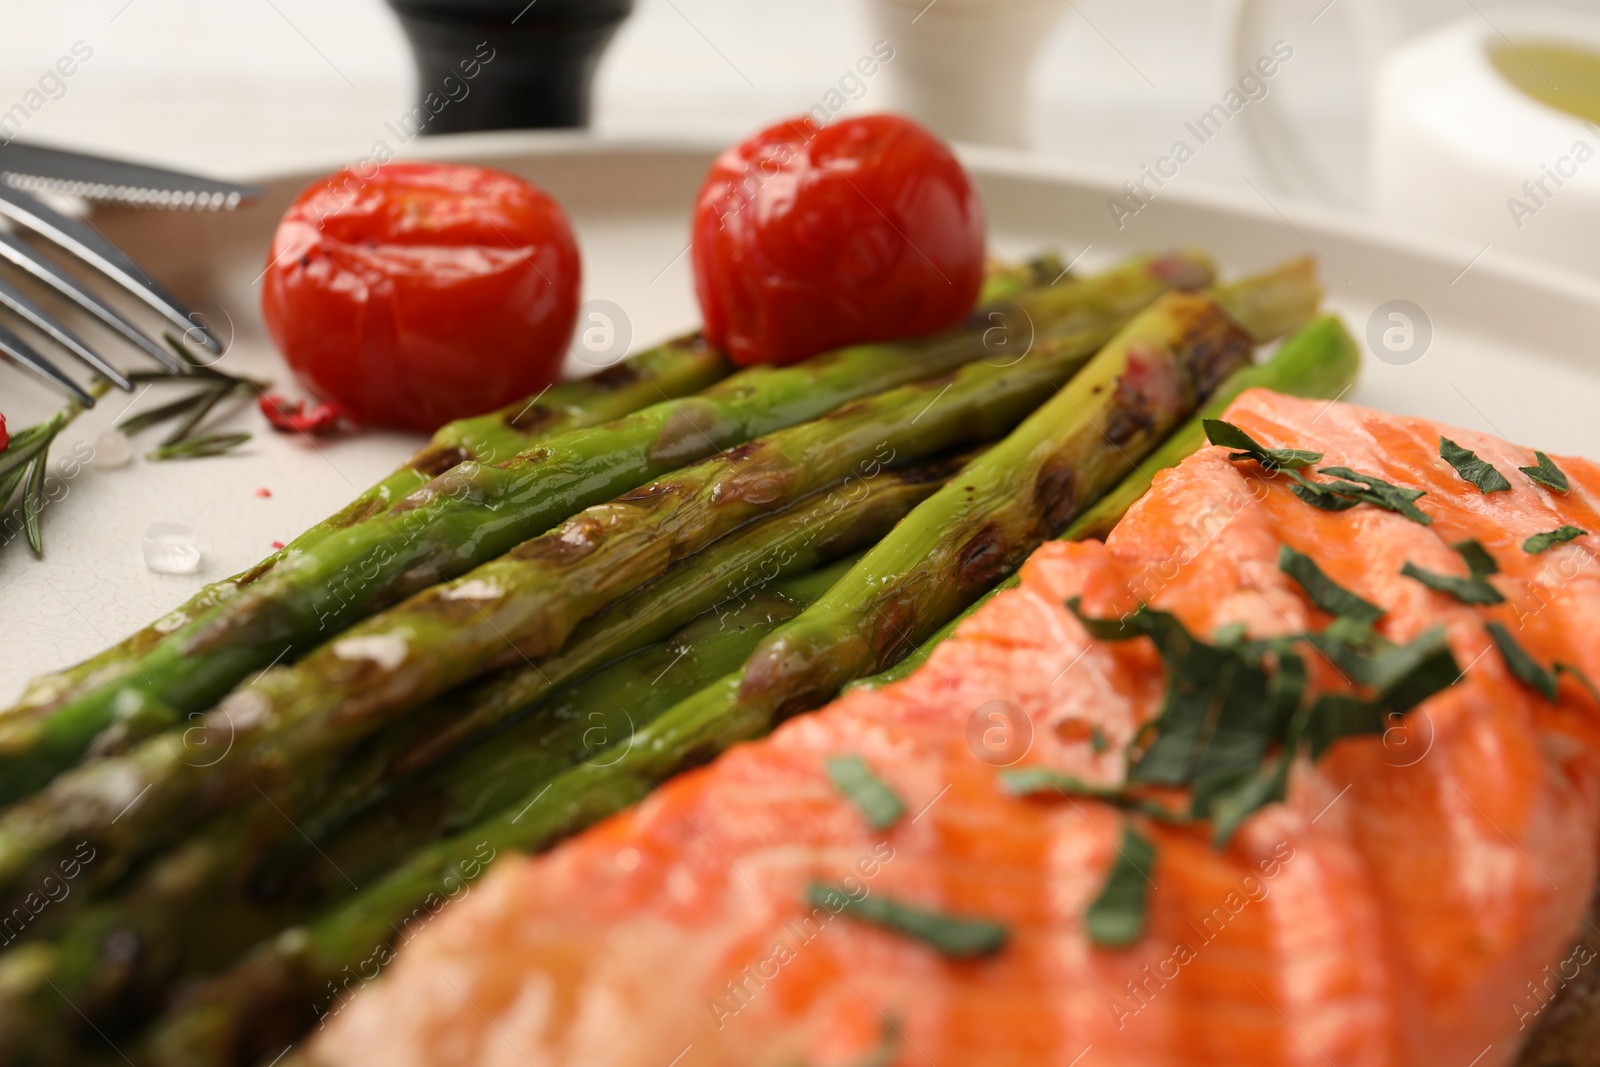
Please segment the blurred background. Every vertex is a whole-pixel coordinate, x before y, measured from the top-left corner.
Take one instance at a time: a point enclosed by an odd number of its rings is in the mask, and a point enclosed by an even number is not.
[[[229,177],[278,168],[291,161],[358,158],[413,101],[417,78],[405,38],[384,0],[68,0],[11,7],[0,48],[0,111],[34,87],[40,74],[81,39],[95,51],[61,96],[30,116],[22,139],[125,154]],[[605,133],[732,139],[816,103],[882,35],[862,0],[638,0],[602,60],[595,88],[593,128]],[[1169,148],[1185,122],[1213,103],[1238,73],[1228,69],[1226,20],[1232,5],[1218,0],[1072,0],[1058,5],[1032,71],[1036,103],[1026,125],[1030,141],[1040,151],[1131,173]],[[1363,89],[1351,69],[1352,29],[1339,1],[1297,45],[1296,58],[1275,86],[1314,129],[1327,158],[1353,190],[1364,167]],[[1243,135],[1221,139],[1185,170],[1185,178],[1238,185],[1241,175],[1258,175]],[[1325,1],[1284,0],[1285,17],[1303,25]],[[885,106],[885,88],[874,80],[852,111]],[[960,0],[940,0],[933,8],[908,31],[925,26]],[[1009,49],[990,70],[1017,65]]]
[[[831,99],[830,113],[907,109],[951,139],[1019,146],[1155,190],[1150,167],[1185,185],[1270,202],[1304,200],[1376,218],[1383,225],[1600,275],[1600,256],[1578,234],[1600,224],[1600,169],[1581,166],[1599,147],[1600,85],[1600,0],[1549,0],[1505,6],[1479,0],[722,0],[632,0],[577,0],[391,0],[427,18],[509,17],[523,25],[619,16],[618,30],[599,55],[589,125],[603,135],[730,140]],[[433,85],[421,85],[407,37],[387,0],[74,0],[13,7],[0,49],[0,136],[117,154],[228,177],[362,158]],[[895,57],[870,77],[855,77],[855,65],[885,40]],[[50,74],[62,57],[87,55],[69,79]],[[440,51],[453,57],[477,32],[470,27]],[[463,102],[433,126],[472,120]],[[1192,159],[1164,162],[1181,141],[1195,151]],[[505,75],[518,61],[502,53],[493,71]],[[490,91],[487,77],[472,87],[479,106]]]

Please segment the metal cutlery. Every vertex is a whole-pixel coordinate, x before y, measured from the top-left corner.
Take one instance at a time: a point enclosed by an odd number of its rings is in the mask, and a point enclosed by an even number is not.
[[[14,232],[0,232],[0,261],[77,306],[121,339],[157,361],[171,374],[186,374],[190,368],[56,262],[17,235],[22,230],[52,245],[133,295],[210,352],[221,355],[222,345],[192,312],[91,225],[59,211],[34,194],[52,192],[95,201],[169,209],[228,210],[259,197],[261,189],[133,163],[13,142],[0,146],[0,211]],[[52,342],[122,390],[131,390],[130,380],[54,316],[18,288],[0,278],[0,308],[42,333]],[[0,354],[86,407],[94,405],[91,395],[34,346],[10,329],[0,325]]]

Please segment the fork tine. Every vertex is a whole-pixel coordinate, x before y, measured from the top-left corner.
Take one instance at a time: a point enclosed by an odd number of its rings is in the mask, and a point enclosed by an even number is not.
[[[48,384],[65,393],[86,408],[94,407],[94,398],[85,390],[20,337],[5,327],[0,325],[0,354],[29,370]]]
[[[0,213],[19,225],[46,238],[115,281],[167,318],[182,331],[198,331],[205,347],[214,354],[222,355],[222,345],[182,304],[90,225],[65,215],[33,196],[0,183]]]
[[[113,330],[176,373],[187,373],[187,367],[146,335],[113,308],[90,291],[58,265],[27,245],[14,235],[0,232],[0,256],[9,261],[76,304]]]
[[[0,306],[4,306],[49,337],[126,393],[132,391],[132,383],[119,371],[104,360],[56,318],[7,281],[0,279]]]

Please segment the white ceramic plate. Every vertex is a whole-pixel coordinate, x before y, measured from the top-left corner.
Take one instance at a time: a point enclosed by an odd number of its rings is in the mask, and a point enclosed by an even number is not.
[[[1394,300],[1411,301],[1416,341],[1411,352],[1369,357],[1350,400],[1487,430],[1554,453],[1600,454],[1600,285],[1542,269],[1390,235],[1336,216],[1225,199],[1171,186],[1119,226],[1108,203],[1122,180],[998,150],[973,150],[966,156],[983,189],[994,247],[1007,255],[1056,248],[1083,268],[1096,268],[1134,251],[1188,244],[1210,249],[1231,273],[1310,253],[1320,257],[1331,304],[1362,337],[1375,310]],[[14,699],[29,676],[78,661],[140,627],[188,597],[200,584],[240,571],[392,469],[418,442],[402,435],[374,433],[313,446],[267,431],[256,413],[241,409],[230,421],[258,435],[237,457],[86,470],[62,481],[45,515],[46,557],[37,561],[18,538],[0,548],[0,707]],[[688,209],[715,147],[611,142],[562,135],[514,134],[443,138],[422,145],[430,158],[479,162],[521,174],[549,190],[570,212],[582,242],[586,299],[607,299],[625,311],[636,349],[696,322],[686,245]],[[299,189],[337,164],[325,162],[266,178],[266,202],[229,215],[107,211],[94,216],[102,230],[177,291],[219,320],[233,342],[221,366],[234,372],[272,378],[295,391],[264,333],[258,311],[258,281],[274,222]],[[188,524],[198,532],[203,566],[194,576],[157,576],[142,563],[141,534],[152,522]],[[57,408],[57,399],[0,366],[0,408],[16,429]],[[63,435],[59,455],[98,435],[127,404],[115,393]],[[1430,325],[1432,338],[1419,359],[1420,340]],[[594,368],[569,359],[572,374]]]

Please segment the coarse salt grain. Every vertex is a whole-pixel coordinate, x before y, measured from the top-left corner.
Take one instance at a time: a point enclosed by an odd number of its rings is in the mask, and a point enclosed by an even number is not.
[[[98,435],[93,442],[92,449],[91,465],[97,469],[115,469],[127,466],[133,459],[134,451],[132,443],[126,434],[114,429]]]
[[[195,573],[199,568],[201,555],[196,545],[196,531],[190,527],[172,523],[153,523],[145,529],[142,541],[143,557],[147,568],[156,573],[180,575]]]

